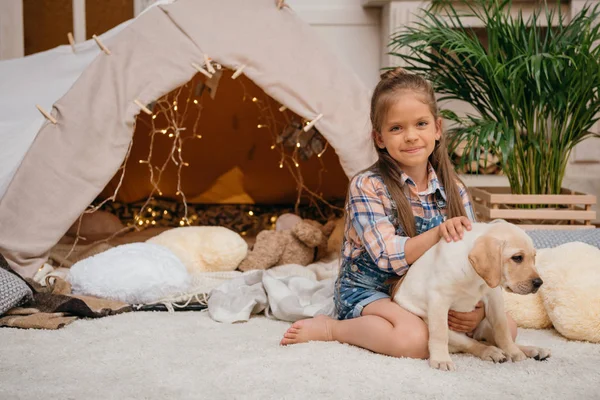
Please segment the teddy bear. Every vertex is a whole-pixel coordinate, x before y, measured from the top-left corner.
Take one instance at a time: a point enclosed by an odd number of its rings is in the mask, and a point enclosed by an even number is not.
[[[304,220],[296,216],[288,217],[285,213],[281,222],[277,226],[276,230],[263,230],[257,236],[253,249],[249,251],[244,260],[239,264],[238,269],[242,271],[261,269],[267,269],[275,266],[287,264],[299,264],[305,266],[323,257],[327,254],[328,237],[335,228],[335,221],[330,221],[324,226],[313,220]]]

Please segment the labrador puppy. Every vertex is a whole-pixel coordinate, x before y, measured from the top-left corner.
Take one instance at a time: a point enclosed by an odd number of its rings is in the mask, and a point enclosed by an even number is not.
[[[511,336],[504,308],[502,289],[519,294],[535,293],[543,283],[535,269],[535,258],[536,252],[531,239],[522,229],[512,224],[503,221],[496,223],[474,223],[471,231],[465,231],[463,240],[456,242],[447,242],[442,240],[430,249],[412,265],[393,296],[393,300],[407,310],[419,316],[429,325],[429,339],[430,367],[442,370],[455,370],[455,366],[449,354],[460,352],[470,353],[482,359],[495,362],[520,361],[529,357],[541,360],[550,357],[550,351],[542,348],[516,345]],[[472,338],[463,333],[450,330],[448,326],[448,313],[450,309],[461,312],[471,312],[480,300],[484,302],[485,318],[476,330]]]

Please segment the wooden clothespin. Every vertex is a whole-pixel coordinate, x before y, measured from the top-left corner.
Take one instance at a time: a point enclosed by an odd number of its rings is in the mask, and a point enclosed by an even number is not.
[[[319,115],[307,124],[303,129],[306,132],[308,132],[316,123],[318,121],[323,117],[323,114],[319,114]]]
[[[207,71],[199,65],[195,63],[191,63],[192,66],[198,71],[204,75],[209,78],[212,78],[212,74],[211,73]]]
[[[138,106],[139,106],[142,111],[149,115],[151,115],[153,114],[151,110],[146,107],[140,100],[136,99],[135,98],[134,103]]]
[[[285,105],[283,105],[278,109],[280,112],[283,112],[288,109],[287,108]]]
[[[102,51],[108,55],[111,55],[111,53],[109,49],[105,46],[104,45],[97,36],[97,35],[94,34],[92,37],[96,42]]]
[[[36,108],[41,112],[43,116],[53,124],[57,124],[57,120],[50,114],[39,105],[36,104]]]
[[[232,79],[236,79],[238,77],[242,74],[242,72],[246,66],[247,65],[243,64],[242,65],[238,67],[232,75],[231,77]]]
[[[278,0],[276,1],[277,7],[280,10],[285,7],[287,7],[287,3],[286,5],[285,0]]]
[[[72,48],[73,53],[76,53],[75,44],[74,38],[72,33],[70,32],[67,34],[69,43]]]
[[[211,60],[206,53],[204,56],[205,66],[209,73],[213,74],[216,72],[213,66],[212,65]]]

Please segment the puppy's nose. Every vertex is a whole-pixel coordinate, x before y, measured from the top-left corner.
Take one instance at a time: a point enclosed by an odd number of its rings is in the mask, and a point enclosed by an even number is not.
[[[533,287],[537,289],[538,288],[543,284],[543,280],[539,278],[536,278],[532,280],[532,283]]]

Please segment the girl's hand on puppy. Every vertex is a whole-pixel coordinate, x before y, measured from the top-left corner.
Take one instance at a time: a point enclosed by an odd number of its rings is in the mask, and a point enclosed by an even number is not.
[[[472,227],[471,222],[466,216],[462,216],[449,219],[439,225],[439,231],[440,237],[442,237],[448,242],[454,241],[458,241],[462,239],[464,234],[464,229],[470,231]]]
[[[485,317],[484,303],[481,300],[475,307],[474,311],[468,312],[457,312],[450,309],[448,316],[448,324],[450,329],[457,332],[466,333],[472,333],[477,327]]]

